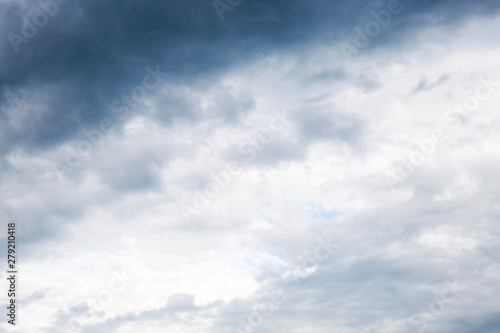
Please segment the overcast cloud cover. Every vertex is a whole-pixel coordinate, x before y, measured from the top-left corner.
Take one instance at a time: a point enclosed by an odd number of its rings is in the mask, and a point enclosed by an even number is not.
[[[18,320],[13,328],[3,311],[0,332],[73,333],[127,332],[386,333],[407,332],[448,333],[500,333],[500,157],[497,150],[500,143],[500,1],[490,0],[335,0],[143,0],[0,0],[0,212],[3,255],[8,221],[18,222]],[[5,259],[0,266],[2,304],[8,304]]]

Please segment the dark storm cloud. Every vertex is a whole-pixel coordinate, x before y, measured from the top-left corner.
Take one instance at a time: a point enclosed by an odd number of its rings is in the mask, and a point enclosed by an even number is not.
[[[15,53],[7,36],[10,31],[22,36],[23,16],[31,21],[46,0],[23,6],[3,6],[4,16],[0,28],[5,34],[1,44],[2,61],[0,65],[1,151],[5,153],[16,146],[35,148],[51,147],[77,135],[82,127],[94,125],[110,113],[109,106],[114,99],[129,91],[143,80],[146,66],[160,66],[160,70],[168,73],[179,82],[188,83],[202,75],[216,75],[240,62],[265,54],[269,51],[316,40],[324,41],[325,31],[349,32],[355,24],[362,22],[372,8],[377,8],[382,4],[357,1],[244,1],[231,11],[225,12],[222,23],[211,1],[83,1],[73,0],[59,7],[59,11],[25,44],[18,44],[19,52]],[[399,34],[423,23],[428,24],[452,23],[467,15],[481,15],[494,13],[500,5],[497,1],[442,1],[401,2],[407,8],[393,20]],[[193,117],[189,110],[184,112],[182,103],[174,99],[164,102],[172,105],[173,116],[163,114],[157,115],[169,124],[171,117]],[[20,113],[23,108],[26,113],[16,128],[9,125],[14,113]],[[15,102],[27,98],[31,102],[21,107]],[[34,117],[34,106],[40,108]],[[234,119],[234,115],[227,114],[228,120]]]

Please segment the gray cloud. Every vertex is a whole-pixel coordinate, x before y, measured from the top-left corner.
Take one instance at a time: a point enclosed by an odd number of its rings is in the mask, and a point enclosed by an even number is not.
[[[245,2],[234,10],[224,23],[220,22],[211,3],[198,1],[187,3],[179,2],[167,3],[156,1],[145,4],[138,2],[84,2],[75,0],[61,6],[58,14],[50,19],[28,43],[19,45],[19,54],[15,54],[7,37],[2,42],[3,66],[0,70],[0,89],[2,97],[2,109],[13,108],[13,99],[26,98],[26,94],[35,93],[23,112],[30,115],[35,104],[42,109],[37,116],[26,119],[15,129],[3,126],[3,152],[19,145],[26,147],[45,147],[57,145],[76,135],[83,126],[91,126],[110,113],[109,106],[113,100],[129,90],[143,79],[145,67],[159,64],[162,71],[170,73],[172,77],[191,82],[202,75],[216,75],[247,59],[257,57],[277,49],[312,41],[326,26],[336,30],[349,29],[368,13],[357,3],[348,4],[317,1],[305,3],[275,1],[263,3]],[[495,1],[483,1],[478,7],[466,1],[454,2],[450,13],[449,1],[419,1],[407,4],[408,8],[395,20],[394,25],[404,29],[398,33],[409,33],[418,24],[439,24],[456,22],[466,15],[490,15],[499,8]],[[25,10],[13,7],[2,22],[2,31],[21,32],[23,15],[38,13],[41,2],[33,3]],[[167,98],[162,108],[167,112],[160,117],[170,119],[170,113],[189,117],[189,110],[178,114],[178,101]],[[2,112],[5,121],[10,121],[13,116]],[[49,99],[40,99],[38,94],[50,95]],[[436,22],[432,17],[444,18]]]
[[[173,332],[234,332],[276,292],[284,296],[253,330],[257,332],[407,332],[425,326],[426,332],[498,332],[499,230],[497,137],[499,132],[497,83],[482,92],[491,94],[476,110],[459,114],[465,120],[452,127],[445,112],[475,93],[476,81],[497,72],[498,1],[401,0],[404,10],[349,63],[343,58],[338,45],[352,38],[353,30],[373,19],[369,11],[384,9],[386,1],[243,1],[220,19],[211,1],[69,1],[14,53],[8,33],[22,34],[24,18],[31,20],[49,0],[34,2],[0,0],[0,58],[0,218],[18,221],[21,273],[21,320],[26,332],[67,332],[71,324],[80,332],[166,329]],[[448,136],[399,186],[389,187],[382,174],[387,165],[400,163],[432,128],[442,127]],[[112,297],[108,306],[96,311],[87,300],[110,288],[106,276],[127,269],[140,276]],[[211,186],[216,191],[206,208],[184,220],[177,208]],[[306,268],[323,236],[336,245],[326,259]],[[226,181],[212,175],[223,171],[229,161],[237,161],[242,172]],[[471,90],[448,92],[466,75],[473,75]],[[432,310],[433,302],[442,302],[450,285],[455,298],[439,311]],[[276,113],[288,110],[290,114],[274,120]],[[109,121],[110,130],[102,130],[102,120]],[[136,101],[128,95],[147,92]],[[30,320],[41,310],[43,319]]]

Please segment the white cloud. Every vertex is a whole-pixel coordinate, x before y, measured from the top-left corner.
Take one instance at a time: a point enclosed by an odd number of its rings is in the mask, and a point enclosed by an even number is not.
[[[284,290],[285,297],[276,310],[268,314],[255,332],[399,332],[412,329],[407,318],[431,302],[442,285],[457,278],[463,287],[463,301],[428,321],[428,332],[469,331],[458,322],[465,316],[474,322],[498,311],[498,243],[495,222],[499,209],[497,160],[499,89],[476,110],[464,112],[465,122],[455,128],[444,120],[445,111],[475,92],[481,77],[500,79],[498,64],[500,52],[494,33],[500,20],[472,20],[452,34],[436,26],[407,34],[410,41],[404,46],[389,45],[360,56],[347,65],[335,45],[317,45],[294,54],[285,50],[232,70],[209,84],[200,81],[192,85],[170,83],[154,92],[147,102],[152,113],[136,114],[83,157],[81,164],[63,176],[54,172],[55,161],[61,161],[75,140],[36,154],[20,149],[12,151],[5,159],[6,168],[2,172],[2,217],[15,216],[20,222],[22,300],[41,293],[21,309],[20,320],[25,332],[63,332],[67,323],[82,325],[83,331],[130,332],[138,330],[184,332],[236,332],[240,319],[245,318],[274,290]],[[178,204],[187,202],[210,181],[210,172],[219,172],[236,153],[232,152],[268,125],[275,110],[293,109],[290,132],[257,151],[253,163],[241,164],[242,170],[203,211],[185,220],[179,215]],[[447,137],[412,174],[392,189],[383,178],[385,170],[398,166],[398,158],[406,158],[436,127],[444,128]],[[290,287],[286,280],[314,251],[319,238],[331,233],[336,249],[329,259],[306,271],[299,286]],[[130,274],[129,283],[97,314],[89,315],[84,303],[102,295],[117,273]],[[154,118],[163,112],[161,102],[175,98],[177,108],[192,108],[193,119]],[[29,104],[10,121],[24,121]],[[436,82],[412,94],[420,82]],[[233,107],[242,107],[235,116]],[[3,322],[0,331],[8,331]]]

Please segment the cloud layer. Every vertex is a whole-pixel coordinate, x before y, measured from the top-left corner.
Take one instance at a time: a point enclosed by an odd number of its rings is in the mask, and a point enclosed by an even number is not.
[[[2,221],[17,221],[20,268],[19,329],[23,332],[236,332],[499,332],[499,254],[498,156],[500,73],[499,3],[495,1],[258,1],[108,1],[48,0],[37,2],[0,0],[0,50],[0,209]],[[11,326],[2,321],[0,332],[11,332]]]

